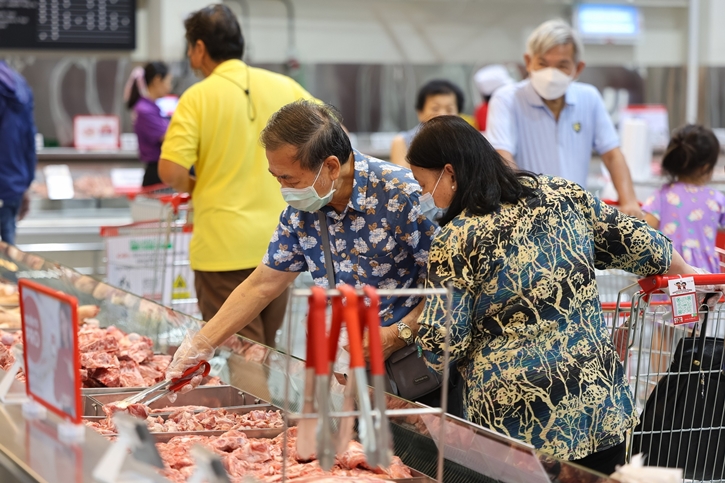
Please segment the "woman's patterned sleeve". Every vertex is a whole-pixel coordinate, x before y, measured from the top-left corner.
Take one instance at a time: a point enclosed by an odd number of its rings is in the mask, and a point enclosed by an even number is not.
[[[446,288],[451,282],[453,290],[451,331],[450,336],[450,362],[454,362],[465,355],[471,340],[472,317],[477,281],[478,253],[467,247],[474,246],[473,239],[465,236],[465,227],[445,227],[438,235],[431,246],[427,282],[427,288]],[[419,320],[418,343],[424,353],[429,366],[438,372],[442,372],[444,367],[446,323],[446,296],[431,296],[427,298],[424,310]]]
[[[672,259],[673,249],[671,241],[658,231],[650,227],[646,222],[624,214],[589,194],[585,193],[586,202],[585,212],[591,217],[590,221],[593,231],[595,254],[595,267],[600,270],[609,269],[621,269],[644,277],[654,275],[666,273],[669,269]]]

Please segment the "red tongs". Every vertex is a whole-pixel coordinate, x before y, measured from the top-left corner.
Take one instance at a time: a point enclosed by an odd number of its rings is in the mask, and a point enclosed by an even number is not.
[[[358,419],[358,435],[363,447],[368,464],[372,467],[377,467],[377,448],[372,417],[372,411],[368,386],[363,348],[362,329],[360,317],[358,296],[354,288],[349,285],[342,285],[337,287],[343,298],[338,303],[342,304],[342,317],[335,317],[335,301],[333,301],[333,322],[330,335],[331,358],[336,354],[341,325],[344,320],[348,331],[350,358],[350,374],[344,392],[343,412],[350,412],[355,410],[355,396],[357,396],[360,415]],[[354,422],[354,417],[343,417],[340,422],[336,445],[338,455],[345,452],[352,438]]]
[[[198,375],[205,377],[209,374],[211,367],[207,361],[202,361],[186,370],[181,377],[167,381],[162,381],[134,395],[115,403],[117,407],[126,409],[129,405],[139,403],[149,405],[172,392],[178,392],[180,389],[189,384],[192,379]]]
[[[360,304],[360,316],[363,327],[367,327],[368,332],[370,367],[374,398],[374,404],[377,413],[374,428],[376,439],[376,465],[385,468],[389,467],[392,460],[391,441],[389,422],[386,412],[386,400],[385,396],[386,380],[386,373],[382,342],[380,334],[379,296],[375,288],[366,285],[362,288],[369,302],[366,306],[363,300]],[[370,459],[368,459],[369,465],[374,466]]]
[[[329,418],[325,416],[328,412],[329,373],[327,351],[326,324],[326,304],[327,300],[324,289],[314,286],[309,300],[306,354],[306,371],[304,391],[303,414],[310,414],[315,412],[315,392],[317,392],[317,403],[318,422],[311,419],[301,419],[298,424],[298,436],[296,446],[298,457],[302,460],[310,460],[314,456],[316,442],[315,431],[317,425],[317,453],[320,464],[324,469],[323,462],[328,463],[330,458],[327,441],[331,436],[331,429],[329,423]],[[334,451],[331,455],[333,463],[329,464],[330,469],[334,463]]]

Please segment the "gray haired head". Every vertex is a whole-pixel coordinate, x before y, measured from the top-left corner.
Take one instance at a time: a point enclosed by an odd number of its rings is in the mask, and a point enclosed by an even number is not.
[[[557,46],[571,44],[574,52],[574,63],[580,62],[584,52],[583,45],[577,34],[571,26],[563,20],[559,19],[555,19],[543,23],[534,30],[528,38],[526,52],[530,57],[543,55],[551,49]]]
[[[324,104],[310,100],[299,100],[284,106],[271,116],[260,137],[261,144],[265,149],[274,151],[286,145],[292,146],[297,150],[296,159],[305,170],[317,171],[328,156],[336,156],[342,166],[346,163],[353,151],[349,138],[342,126],[342,118],[337,109],[330,105]]]

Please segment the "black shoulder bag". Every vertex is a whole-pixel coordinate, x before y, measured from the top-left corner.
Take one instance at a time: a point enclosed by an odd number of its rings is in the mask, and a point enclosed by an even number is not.
[[[704,313],[699,336],[693,331],[691,335],[680,340],[676,348],[673,360],[667,374],[660,379],[647,401],[639,423],[633,434],[633,454],[646,453],[646,465],[684,469],[685,480],[721,480],[725,474],[725,376],[723,372],[723,346],[725,342],[722,338],[706,337],[708,315],[715,316],[716,320],[723,315],[717,311]]]

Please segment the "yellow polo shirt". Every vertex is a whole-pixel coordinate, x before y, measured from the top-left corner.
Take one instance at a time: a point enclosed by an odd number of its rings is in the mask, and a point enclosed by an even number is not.
[[[281,195],[279,185],[269,172],[265,152],[259,141],[259,136],[271,115],[285,105],[301,98],[311,98],[310,94],[291,78],[261,69],[249,67],[240,60],[229,60],[220,64],[210,76],[186,90],[181,98],[170,123],[162,148],[161,157],[189,169],[194,165],[197,179],[192,196],[194,212],[194,227],[190,250],[190,262],[194,270],[218,272],[254,268],[260,263],[285,204]]]

